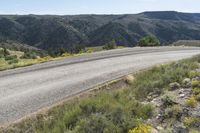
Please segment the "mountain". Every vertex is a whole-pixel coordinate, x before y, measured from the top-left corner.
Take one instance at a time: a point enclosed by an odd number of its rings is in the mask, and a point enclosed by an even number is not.
[[[61,48],[72,49],[78,45],[91,46],[96,46],[103,45],[109,42],[114,39],[120,45],[131,46],[135,46],[140,38],[149,35],[154,35],[158,37],[163,44],[168,44],[174,42],[178,40],[200,40],[200,14],[196,13],[185,13],[170,11],[163,11],[161,12],[145,12],[137,14],[113,15],[68,15],[64,16],[48,15],[0,15],[0,41],[3,42],[7,40],[29,45],[44,50]]]

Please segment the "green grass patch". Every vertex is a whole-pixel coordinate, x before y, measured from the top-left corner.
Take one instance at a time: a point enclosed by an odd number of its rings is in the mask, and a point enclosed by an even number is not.
[[[176,82],[181,84],[184,78],[188,78],[190,76],[190,72],[195,69],[198,68],[198,64],[200,56],[190,59],[188,59],[166,65],[157,66],[147,71],[140,73],[139,73],[135,76],[137,77],[132,87],[132,92],[135,96],[138,99],[142,99],[146,98],[149,93],[160,94],[162,94],[164,91],[169,89],[169,84],[172,83]]]

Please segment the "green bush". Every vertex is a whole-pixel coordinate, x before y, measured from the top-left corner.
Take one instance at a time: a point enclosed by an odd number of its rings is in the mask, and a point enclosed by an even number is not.
[[[4,58],[5,56],[9,56],[10,54],[10,52],[5,48],[0,48],[0,58]]]
[[[187,87],[191,87],[191,79],[187,78],[185,78],[182,82],[182,87],[189,88]]]
[[[181,115],[183,111],[180,105],[174,105],[170,107],[167,107],[165,110],[165,118],[173,118],[180,119],[180,113]]]
[[[117,44],[116,44],[115,40],[112,40],[112,41],[108,43],[103,46],[103,49],[108,50],[117,48]]]
[[[97,115],[93,115],[85,119],[81,119],[77,124],[77,128],[74,130],[78,133],[112,133],[112,132],[116,133],[120,133],[120,129],[106,118],[106,117],[99,114],[95,114]]]
[[[200,88],[193,88],[192,91],[194,95],[199,95],[200,93]]]
[[[138,45],[142,47],[155,46],[159,46],[160,45],[160,41],[154,36],[148,36],[141,38],[138,43]]]
[[[2,54],[0,54],[0,58],[4,58],[4,55]]]
[[[196,80],[192,80],[192,86],[193,88],[198,87],[200,87],[200,81],[195,79]]]
[[[172,83],[169,84],[171,90],[175,90],[180,88],[180,84],[176,82]]]
[[[3,52],[4,56],[6,56],[10,55],[9,51],[5,48],[3,48]]]
[[[162,103],[164,107],[166,107],[174,105],[176,100],[176,96],[172,93],[170,92],[166,92],[161,98]]]
[[[5,60],[7,61],[12,60],[16,60],[17,58],[17,56],[15,55],[7,55],[9,56],[5,56]]]
[[[35,52],[27,51],[29,52],[25,52],[23,56],[20,58],[25,59],[36,59],[37,58],[37,54]]]
[[[198,71],[192,70],[191,72],[190,70],[189,77],[192,78],[193,78],[200,75],[200,72]]]
[[[196,96],[196,100],[200,102],[200,94],[199,94],[197,95]]]
[[[19,61],[16,57],[15,59],[10,60],[9,59],[8,64],[14,64],[19,62]]]

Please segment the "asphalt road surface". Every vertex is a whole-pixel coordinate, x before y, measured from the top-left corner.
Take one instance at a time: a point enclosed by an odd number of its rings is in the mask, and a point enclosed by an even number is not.
[[[0,72],[0,124],[5,124],[17,120],[42,108],[49,106],[58,102],[72,95],[79,93],[95,86],[104,82],[115,79],[128,74],[133,73],[138,71],[152,66],[156,64],[164,63],[190,57],[197,54],[200,54],[200,48],[196,48],[166,47],[161,47],[159,48],[126,48],[124,49],[99,52],[82,56],[70,58],[58,61],[54,61],[35,65],[27,67],[4,71]]]

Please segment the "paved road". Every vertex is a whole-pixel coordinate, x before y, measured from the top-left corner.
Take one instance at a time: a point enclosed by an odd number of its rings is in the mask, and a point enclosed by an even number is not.
[[[193,56],[193,55],[200,54],[200,48],[177,48],[163,47],[161,48],[129,48],[118,50],[114,50],[94,53],[83,56],[77,57],[35,65],[23,68],[16,69],[4,71],[0,72],[0,124],[5,124],[5,123],[14,121],[26,115],[36,111],[42,108],[53,104],[71,95],[76,94],[87,89],[95,86],[96,85],[122,76],[154,65],[159,63],[163,63],[177,60]]]

